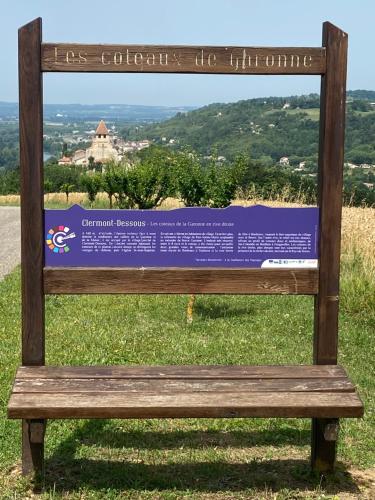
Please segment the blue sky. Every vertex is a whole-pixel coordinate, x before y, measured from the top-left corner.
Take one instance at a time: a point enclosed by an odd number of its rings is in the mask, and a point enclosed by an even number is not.
[[[43,17],[43,41],[56,42],[120,43],[270,46],[319,46],[321,42],[321,23],[327,19],[349,33],[348,89],[375,89],[375,68],[373,52],[375,45],[375,0],[164,0],[112,1],[96,0],[1,0],[0,63],[2,69],[0,81],[0,101],[17,101],[17,28],[38,16]],[[44,78],[44,99],[46,103],[113,103],[171,105],[201,105],[213,102],[227,102],[261,96],[301,94],[319,91],[319,77],[295,76],[253,76],[86,74],[46,74]]]

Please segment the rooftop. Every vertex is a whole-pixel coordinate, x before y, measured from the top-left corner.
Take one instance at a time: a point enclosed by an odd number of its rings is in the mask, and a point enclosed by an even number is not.
[[[97,134],[95,135],[108,135],[109,133],[105,123],[102,119],[101,121],[100,121],[95,133]]]

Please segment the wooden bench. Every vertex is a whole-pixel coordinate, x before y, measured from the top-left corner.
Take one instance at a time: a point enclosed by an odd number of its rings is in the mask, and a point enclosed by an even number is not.
[[[268,417],[316,417],[323,418],[360,417],[363,413],[363,406],[343,368],[337,365],[304,366],[132,366],[50,367],[20,367],[17,373],[8,409],[9,418],[41,419],[56,418],[201,418]]]
[[[361,417],[363,406],[344,370],[337,363],[340,242],[346,75],[347,35],[329,23],[324,23],[322,48],[246,48],[247,53],[259,50],[272,61],[275,51],[291,55],[293,61],[304,61],[303,66],[266,65],[263,69],[249,67],[241,73],[294,74],[316,74],[321,76],[321,100],[318,183],[319,193],[319,269],[204,269],[48,268],[44,266],[44,258],[42,73],[48,71],[123,71],[141,71],[125,66],[102,65],[99,56],[104,47],[62,44],[43,44],[40,18],[19,29],[20,141],[21,194],[22,320],[22,364],[17,373],[8,407],[8,417],[22,419],[22,465],[24,474],[42,472],[44,463],[44,438],[47,418],[166,418],[189,417],[312,417],[312,467],[319,471],[331,471],[335,464],[338,421],[340,417]],[[45,341],[44,308],[45,295],[66,293],[160,293],[303,294],[315,297],[313,364],[308,366],[248,366],[45,367]],[[217,66],[197,66],[190,62],[198,47],[157,47],[158,51],[182,51],[185,63],[174,70],[167,67],[147,68],[151,72],[236,73],[232,67],[223,67],[222,58],[228,56],[228,47],[205,48],[206,53],[217,53]],[[90,55],[90,65],[75,64],[74,54],[82,52]],[[110,46],[112,50],[127,50],[124,46]],[[66,53],[65,60],[53,55]],[[148,50],[145,45],[138,50]]]

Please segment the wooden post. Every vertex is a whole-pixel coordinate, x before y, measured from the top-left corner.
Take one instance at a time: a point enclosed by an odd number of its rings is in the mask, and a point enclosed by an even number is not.
[[[41,52],[42,23],[40,17],[19,29],[19,104],[20,108],[19,119],[20,141],[21,197],[21,252],[22,274],[22,364],[30,366],[45,364],[44,300],[43,281],[43,163],[43,124]],[[22,469],[24,474],[41,473],[43,469],[44,433],[45,421],[22,420]],[[38,425],[40,439],[33,439],[35,423]]]
[[[318,184],[320,213],[319,262],[319,288],[315,300],[314,359],[315,364],[337,364],[338,311],[341,223],[343,162],[344,158],[344,142],[346,87],[347,34],[326,21],[323,25],[323,45],[326,49],[326,73],[322,76],[321,89],[321,104]],[[321,472],[333,470],[336,452],[336,440],[327,441],[324,437],[325,421],[318,419],[312,419],[312,467]]]

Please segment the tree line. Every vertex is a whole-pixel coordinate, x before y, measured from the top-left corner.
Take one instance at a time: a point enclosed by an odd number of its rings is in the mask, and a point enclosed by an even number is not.
[[[132,158],[132,164],[111,162],[104,165],[94,164],[92,169],[80,166],[61,166],[54,164],[47,164],[44,168],[44,193],[65,192],[68,201],[71,192],[86,192],[92,206],[99,191],[107,194],[110,207],[148,209],[157,207],[168,197],[178,198],[187,206],[206,206],[218,208],[228,206],[234,198],[269,200],[315,204],[317,197],[316,178],[300,175],[279,166],[264,166],[261,161],[251,159],[244,155],[239,155],[231,162],[219,161],[216,153],[205,159],[192,150],[174,151],[166,147],[153,146],[140,152]],[[375,206],[375,192],[354,182],[350,178],[345,181],[343,195],[344,203],[356,206]],[[4,171],[0,176],[0,194],[19,194],[19,169]]]

